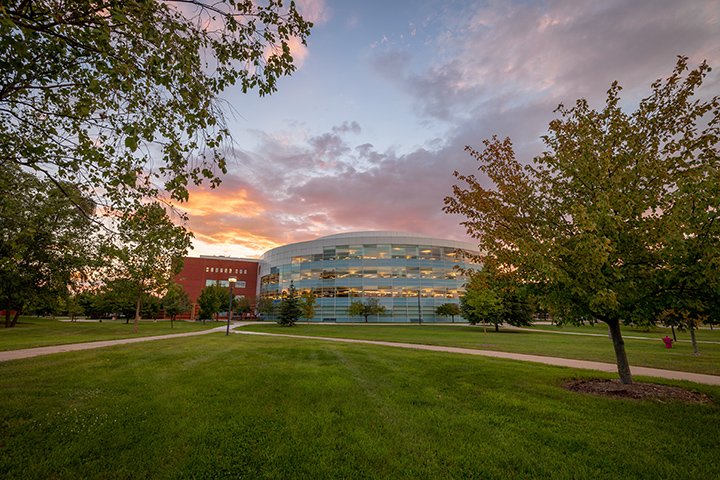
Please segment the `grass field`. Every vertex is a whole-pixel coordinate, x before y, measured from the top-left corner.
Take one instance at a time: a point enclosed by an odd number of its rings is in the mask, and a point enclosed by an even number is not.
[[[144,320],[140,322],[137,335],[132,332],[132,321],[127,325],[124,320],[105,320],[101,322],[63,322],[55,319],[30,317],[22,317],[14,328],[0,328],[0,351],[12,350],[45,346],[135,337],[179,333],[202,330],[223,325],[216,322],[209,322],[205,325],[199,322],[191,322],[175,321],[172,329],[169,321],[160,321]]]
[[[242,327],[247,330],[291,334],[418,343],[532,354],[615,363],[614,351],[603,326],[583,327],[588,333],[595,333],[600,336],[566,335],[538,332],[503,330],[496,334],[490,327],[486,333],[482,327],[441,325],[357,325],[301,324],[291,328],[284,328],[272,323]],[[627,331],[624,336],[638,336],[655,337],[655,340],[641,340],[625,338],[627,352],[631,366],[644,366],[691,372],[720,375],[720,344],[700,344],[701,356],[694,356],[689,342],[677,342],[672,349],[665,349],[661,339],[665,334]],[[698,337],[708,338],[712,332],[703,330]],[[543,328],[559,331],[557,327],[548,326]]]
[[[3,407],[0,411],[0,478],[394,478],[648,478],[701,479],[720,478],[717,448],[720,419],[720,388],[688,384],[716,400],[713,406],[607,399],[569,392],[560,387],[566,378],[604,375],[553,367],[478,357],[272,337],[210,335],[46,356],[0,364],[0,389],[3,393]]]

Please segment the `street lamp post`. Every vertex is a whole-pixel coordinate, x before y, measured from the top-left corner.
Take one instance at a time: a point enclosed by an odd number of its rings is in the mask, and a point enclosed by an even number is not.
[[[229,286],[229,301],[228,318],[227,323],[226,336],[228,336],[230,331],[230,326],[232,315],[233,292],[234,283],[238,280],[234,277],[230,277],[228,280]]]
[[[419,320],[419,324],[422,324],[422,319],[421,300],[421,292],[419,288],[417,292],[418,310]]]

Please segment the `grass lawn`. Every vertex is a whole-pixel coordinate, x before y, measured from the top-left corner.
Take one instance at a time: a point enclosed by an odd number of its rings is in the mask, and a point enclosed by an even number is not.
[[[587,478],[592,479],[645,478],[703,479],[720,478],[717,448],[720,419],[720,387],[691,385],[714,398],[715,404],[705,405],[605,399],[566,391],[559,386],[569,377],[603,376],[582,371],[479,357],[281,338],[211,335],[60,354],[0,364],[0,389],[3,393],[3,407],[0,411],[0,478],[314,478]]]
[[[0,351],[21,349],[45,346],[126,338],[190,332],[221,326],[219,322],[208,322],[204,325],[200,322],[191,322],[175,321],[172,329],[169,321],[160,321],[144,320],[140,322],[137,335],[132,332],[132,319],[128,325],[122,320],[105,320],[101,322],[63,322],[55,319],[31,317],[21,317],[17,325],[12,328],[6,328],[0,327]]]
[[[602,335],[598,336],[565,335],[526,331],[503,330],[496,334],[490,326],[485,333],[483,327],[440,325],[357,325],[301,324],[291,328],[269,323],[242,327],[247,330],[314,336],[320,336],[430,344],[541,355],[615,363],[614,349],[602,326],[584,328]],[[641,335],[625,331],[625,335],[655,337],[656,341],[625,338],[626,348],[631,366],[643,366],[709,374],[720,375],[720,344],[700,344],[700,356],[693,356],[691,345],[687,342],[676,343],[672,349],[665,349],[661,339],[664,335],[648,333]],[[700,335],[706,335],[704,329]],[[549,326],[545,328],[558,329]]]
[[[607,335],[607,326],[603,323],[599,323],[594,326],[586,325],[582,326],[564,325],[560,326],[550,325],[536,325],[531,328],[542,330],[571,332],[603,335]],[[639,327],[625,326],[621,328],[624,336],[637,336],[657,338],[661,338],[667,335],[672,337],[672,333],[670,328],[659,326],[647,327],[649,328]],[[708,327],[703,326],[700,330],[696,330],[696,338],[701,342],[707,341],[714,342],[720,342],[720,329],[716,328],[712,330]],[[676,336],[680,342],[691,342],[690,335],[688,330],[682,331],[676,330]]]

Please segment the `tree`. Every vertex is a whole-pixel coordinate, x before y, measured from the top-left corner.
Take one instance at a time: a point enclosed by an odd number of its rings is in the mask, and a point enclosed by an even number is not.
[[[266,297],[260,297],[257,301],[257,306],[256,304],[257,312],[262,316],[270,316],[274,314],[276,308],[275,303],[272,298]]]
[[[317,301],[316,295],[311,291],[305,291],[301,296],[300,302],[300,306],[302,313],[302,317],[309,321],[311,321],[315,316]]]
[[[485,272],[480,272],[471,276],[464,292],[460,299],[460,308],[463,316],[473,325],[480,323],[487,324],[494,324],[496,332],[503,319],[502,311],[503,309],[502,301],[496,289],[491,287],[488,276]]]
[[[444,303],[436,308],[436,314],[440,316],[451,316],[452,321],[454,324],[454,316],[458,315],[461,313],[459,305],[455,303]]]
[[[236,297],[233,301],[233,310],[242,316],[244,314],[252,312],[252,306],[249,299],[243,296],[244,297]]]
[[[71,322],[76,322],[76,316],[84,314],[85,312],[84,308],[83,308],[78,295],[70,295],[64,299],[63,306],[65,314],[70,317]]]
[[[445,212],[463,214],[468,233],[479,240],[482,262],[496,266],[520,281],[538,286],[555,315],[573,321],[583,318],[599,319],[609,326],[621,382],[633,382],[619,324],[645,322],[655,318],[669,289],[660,287],[663,269],[673,272],[667,281],[676,287],[680,281],[674,272],[682,271],[681,261],[672,258],[672,246],[696,237],[702,226],[714,225],[718,212],[718,137],[720,102],[717,96],[707,101],[693,99],[710,67],[704,63],[687,73],[687,58],[680,58],[671,77],[653,82],[651,95],[641,101],[637,110],[629,115],[620,110],[620,87],[615,81],[608,91],[605,107],[599,111],[591,109],[586,100],[578,100],[573,108],[558,107],[560,118],[552,121],[543,140],[547,150],[525,167],[516,160],[510,140],[488,139],[482,152],[466,147],[493,185],[487,188],[473,175],[454,174],[466,187],[453,186],[453,196],[446,198]],[[718,250],[703,250],[701,276],[707,275],[709,266],[717,264]],[[699,222],[687,215],[688,206],[700,195],[707,195],[696,214],[706,221]]]
[[[134,283],[126,278],[116,278],[108,281],[100,291],[94,305],[100,317],[109,317],[114,316],[126,318],[127,325],[134,316],[136,308],[137,288]]]
[[[57,185],[48,181],[41,180],[14,165],[0,162],[0,228],[0,310],[5,310],[5,328],[14,327],[20,314],[31,305],[39,307],[57,305],[58,299],[65,298],[70,294],[69,287],[80,285],[97,259],[94,243],[95,236],[90,219],[96,208],[74,185],[68,184]]]
[[[297,292],[292,281],[291,282],[288,291],[283,297],[280,303],[279,310],[279,316],[278,323],[283,326],[294,326],[295,322],[299,319],[302,314],[302,310],[297,296]]]
[[[186,312],[191,309],[191,303],[189,297],[182,287],[182,286],[176,283],[171,283],[168,287],[166,292],[161,302],[165,314],[170,316],[171,322],[171,328],[174,328],[174,322],[176,319],[178,314]]]
[[[229,296],[229,290],[217,285],[211,285],[204,287],[197,301],[200,307],[199,315],[203,322],[208,319],[216,318],[219,313],[227,304]]]
[[[363,316],[366,324],[370,315],[383,315],[386,311],[384,306],[380,305],[378,300],[374,298],[369,298],[366,302],[356,301],[351,302],[349,309],[349,316]]]
[[[143,295],[150,294],[159,294],[165,291],[182,267],[182,260],[190,247],[190,236],[183,227],[175,226],[161,205],[155,202],[143,205],[134,212],[125,215],[120,224],[123,243],[114,249],[114,256],[119,259],[119,276],[130,281],[134,288],[135,298],[135,316],[133,331],[137,333],[140,318]]]
[[[214,1],[192,0],[58,0],[9,0],[0,6],[0,149],[0,165],[18,165],[60,186],[67,182],[82,186],[81,191],[113,210],[133,210],[145,200],[166,192],[172,200],[185,201],[188,197],[188,184],[208,180],[215,187],[226,169],[222,148],[229,136],[218,100],[220,92],[237,83],[244,93],[255,88],[261,96],[276,91],[278,78],[295,70],[289,44],[297,39],[304,44],[312,25],[301,18],[292,2],[285,8],[281,1],[223,0]]]

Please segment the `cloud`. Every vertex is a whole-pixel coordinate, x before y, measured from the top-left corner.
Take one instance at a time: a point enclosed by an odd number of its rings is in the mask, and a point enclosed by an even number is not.
[[[350,143],[345,135],[363,131],[356,121],[346,121],[318,135],[296,135],[292,144],[285,135],[269,135],[257,132],[261,141],[259,147],[250,152],[237,149],[233,151],[232,172],[217,190],[193,189],[186,208],[190,215],[190,227],[197,239],[207,245],[220,245],[235,242],[246,247],[254,246],[260,254],[264,247],[315,238],[319,236],[351,230],[398,230],[466,240],[458,219],[442,213],[443,197],[450,193],[453,168],[466,168],[471,161],[456,143],[444,150],[434,151],[419,149],[405,155],[398,155],[392,150],[379,152],[369,143]]]
[[[667,74],[677,54],[687,54],[696,62],[707,59],[716,64],[720,59],[718,6],[716,0],[688,2],[657,0],[582,2],[574,0],[556,0],[547,2],[498,2],[478,3],[462,17],[455,12],[437,15],[435,28],[442,32],[430,40],[434,55],[424,63],[414,58],[412,49],[380,51],[374,58],[373,66],[414,96],[421,114],[445,120],[465,121],[472,111],[484,102],[500,99],[508,104],[536,100],[541,97],[569,103],[580,97],[599,98],[613,80],[619,80],[631,97],[636,91],[644,91],[651,81]]]
[[[445,136],[413,150],[378,149],[370,136],[371,126],[350,119],[318,131],[307,131],[296,121],[288,131],[250,131],[256,141],[252,148],[230,150],[230,173],[217,191],[192,190],[189,204],[190,226],[201,243],[219,248],[235,244],[257,254],[274,246],[350,230],[401,230],[466,241],[460,218],[442,213],[443,198],[451,193],[453,169],[469,174],[476,171],[476,162],[463,151],[465,145],[481,146],[482,139],[495,135],[512,137],[518,158],[528,160],[542,150],[541,137],[560,102],[568,104],[583,96],[599,107],[611,82],[616,79],[624,86],[623,97],[630,103],[648,92],[651,81],[669,75],[677,54],[688,54],[694,64],[706,57],[716,67],[720,58],[718,3],[659,0],[580,2],[573,0],[551,0],[543,3],[494,1],[468,4],[461,13],[446,5],[417,25],[416,35],[405,42],[378,42],[370,53],[372,71],[413,100],[419,122],[446,126]],[[319,11],[329,15],[323,2],[303,2]],[[718,75],[708,79],[707,91],[717,91]]]
[[[298,10],[305,20],[313,22],[316,26],[327,22],[330,18],[330,12],[324,0],[297,0],[296,2]]]

